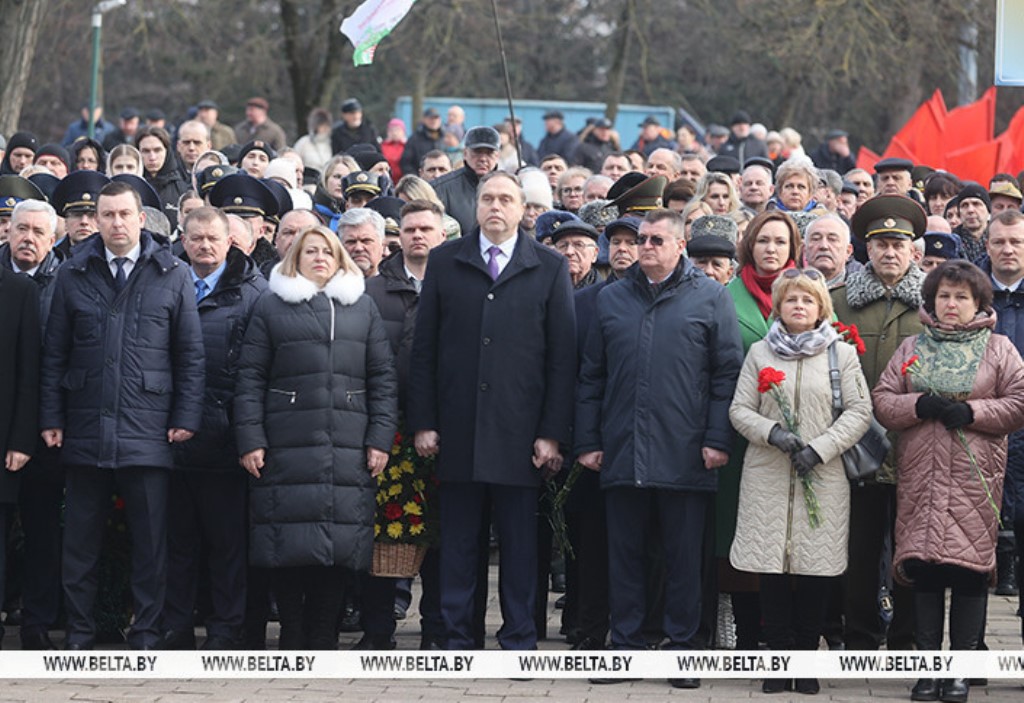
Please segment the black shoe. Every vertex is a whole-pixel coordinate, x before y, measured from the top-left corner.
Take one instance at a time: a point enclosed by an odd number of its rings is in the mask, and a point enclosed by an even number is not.
[[[923,678],[919,679],[911,691],[911,701],[937,701],[939,696],[939,683],[937,679],[927,679]]]
[[[396,649],[397,645],[395,640],[392,636],[386,639],[364,635],[355,645],[350,648],[352,650],[369,650],[374,651],[379,650],[383,651]]]
[[[583,638],[580,630],[576,628],[568,629],[562,627],[559,633],[565,636],[566,643],[570,645],[577,645]]]
[[[684,689],[698,689],[701,685],[701,680],[698,678],[671,678],[667,681],[673,688]]]
[[[940,682],[939,689],[939,700],[945,703],[964,703],[968,700],[969,686],[965,679],[947,679]]]
[[[812,695],[818,694],[820,691],[820,682],[815,678],[811,678],[809,679],[796,679],[794,687],[797,693]]]
[[[339,632],[359,632],[363,630],[360,622],[361,618],[361,612],[357,609],[347,608],[339,624]]]
[[[576,643],[572,645],[571,650],[585,650],[589,651],[606,649],[604,641],[588,636],[586,636],[579,639]]]
[[[56,650],[57,648],[45,630],[38,631],[21,632],[21,649],[27,651],[39,651]]]
[[[445,648],[442,641],[436,638],[428,636],[423,636],[421,639],[419,649],[422,650],[432,650],[443,651]]]
[[[65,651],[90,651],[94,649],[93,644],[91,643],[79,643],[67,643],[65,646]]]
[[[4,620],[4,625],[11,626],[20,626],[22,621],[22,611],[19,609],[14,609],[9,611],[8,611]]]
[[[393,616],[394,620],[398,621],[406,619],[407,615],[407,608],[404,606],[399,604],[395,604],[393,608]]]
[[[236,638],[223,635],[210,635],[199,649],[204,650],[222,651],[227,650],[237,650],[241,648],[241,642]]]
[[[771,678],[773,679],[764,679],[762,686],[762,692],[766,694],[771,694],[780,693],[784,691],[793,691],[793,680],[791,679]]]
[[[555,609],[564,609],[566,604],[567,597],[563,595],[556,600],[554,605]]]
[[[565,593],[566,589],[566,579],[565,574],[553,574],[551,577],[551,591],[555,593]]]
[[[966,681],[970,687],[986,687],[988,684],[988,678],[971,678]]]
[[[596,685],[611,685],[638,681],[642,680],[639,678],[589,678],[589,683]]]
[[[169,630],[162,637],[159,645],[161,649],[171,651],[190,651],[196,649],[196,644],[195,635],[193,630]]]

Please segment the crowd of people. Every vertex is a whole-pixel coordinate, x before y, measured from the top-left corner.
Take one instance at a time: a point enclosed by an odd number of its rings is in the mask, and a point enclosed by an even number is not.
[[[126,107],[117,128],[85,110],[61,143],[43,144],[27,130],[7,138],[0,173],[0,317],[3,321],[0,512],[0,597],[25,649],[56,649],[50,630],[64,629],[66,650],[90,650],[108,634],[97,616],[112,589],[104,533],[112,511],[120,511],[131,537],[128,645],[135,649],[195,649],[200,625],[205,649],[265,649],[267,621],[277,614],[281,649],[335,649],[340,629],[363,631],[356,649],[389,649],[411,599],[408,581],[371,569],[379,544],[422,535],[422,649],[483,648],[489,550],[500,552],[501,648],[532,649],[546,636],[548,583],[565,578],[561,633],[574,649],[915,649],[941,650],[950,589],[949,648],[983,649],[988,593],[1018,594],[1024,527],[1024,217],[1019,177],[997,173],[986,186],[898,158],[881,160],[870,173],[853,165],[846,133],[835,129],[808,158],[795,131],[767,132],[739,110],[728,127],[669,131],[649,116],[628,150],[604,116],[572,134],[556,109],[544,115],[546,136],[536,148],[521,139],[519,123],[466,127],[461,109],[426,110],[412,136],[393,118],[381,139],[355,98],[344,101],[339,122],[319,107],[293,147],[258,96],[234,130],[218,122],[217,104],[204,99],[175,127]],[[878,420],[894,449],[867,473],[851,472],[852,452]],[[967,701],[971,681],[920,679],[912,700]],[[817,679],[767,679],[762,691],[818,693]],[[8,529],[17,513],[25,553],[10,560]],[[405,472],[414,498],[398,502]],[[697,689],[700,679],[678,678],[672,686]]]

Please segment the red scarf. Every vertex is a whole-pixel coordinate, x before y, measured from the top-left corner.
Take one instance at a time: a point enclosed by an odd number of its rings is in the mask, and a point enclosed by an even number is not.
[[[745,286],[755,300],[762,315],[767,321],[772,311],[772,298],[771,291],[773,283],[784,270],[795,266],[794,261],[789,261],[785,267],[774,273],[767,276],[758,275],[755,271],[753,266],[745,266],[740,269],[740,276]]]

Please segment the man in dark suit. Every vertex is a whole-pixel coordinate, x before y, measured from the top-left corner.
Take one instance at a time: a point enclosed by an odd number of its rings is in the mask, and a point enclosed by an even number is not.
[[[566,259],[518,231],[526,200],[516,177],[500,171],[481,178],[476,216],[481,228],[468,236],[443,245],[431,253],[419,304],[409,385],[408,424],[420,455],[438,454],[441,503],[441,606],[450,649],[473,649],[472,621],[480,531],[487,528],[484,506],[490,499],[501,548],[501,604],[504,622],[496,635],[503,649],[535,649],[537,637],[533,616],[536,587],[536,508],[540,483],[562,466],[560,447],[569,441],[576,361],[575,324],[571,286]]]
[[[112,182],[101,189],[97,204],[99,235],[78,245],[57,276],[43,355],[40,424],[48,447],[62,447],[62,461],[66,469],[65,539],[63,546],[63,579],[67,616],[67,649],[92,650],[97,630],[93,609],[97,593],[100,546],[112,494],[115,490],[123,498],[132,541],[133,623],[128,642],[135,650],[156,648],[160,640],[159,622],[166,588],[166,505],[172,443],[187,441],[200,426],[204,386],[203,342],[192,281],[185,264],[173,255],[168,245],[142,229],[145,219],[139,196],[128,182]]]

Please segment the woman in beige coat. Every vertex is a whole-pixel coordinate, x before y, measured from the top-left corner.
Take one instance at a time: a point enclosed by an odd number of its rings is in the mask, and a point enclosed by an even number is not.
[[[1024,426],[1024,363],[1010,339],[992,332],[995,326],[990,280],[980,269],[965,261],[946,261],[924,279],[921,318],[926,331],[902,342],[873,391],[879,422],[900,434],[897,452],[898,477],[894,567],[896,579],[914,586],[915,644],[918,650],[942,649],[946,588],[951,588],[950,647],[954,650],[974,650],[984,626],[989,579],[995,569],[995,549],[1007,454],[1007,435]],[[920,679],[913,689],[911,700],[967,701],[968,689],[965,679]],[[967,442],[977,463],[973,463],[962,443]]]
[[[870,397],[854,347],[841,340],[831,325],[832,305],[822,274],[813,269],[787,269],[772,287],[773,314],[777,318],[765,338],[750,347],[729,413],[734,427],[749,441],[741,478],[737,527],[729,558],[736,569],[760,574],[760,595],[766,641],[770,649],[816,650],[824,617],[830,577],[842,574],[846,567],[850,495],[840,455],[862,437],[870,424]],[[768,368],[783,372],[786,378],[777,386],[796,425],[796,432],[789,432],[782,408],[771,393],[759,390],[761,372]],[[827,349],[834,344],[837,351],[844,406],[842,415],[834,421]],[[809,477],[817,503],[818,525],[813,527],[804,492],[804,477]],[[788,688],[788,680],[765,680],[763,691],[771,694]],[[819,687],[815,678],[796,681],[797,691],[816,694]]]

